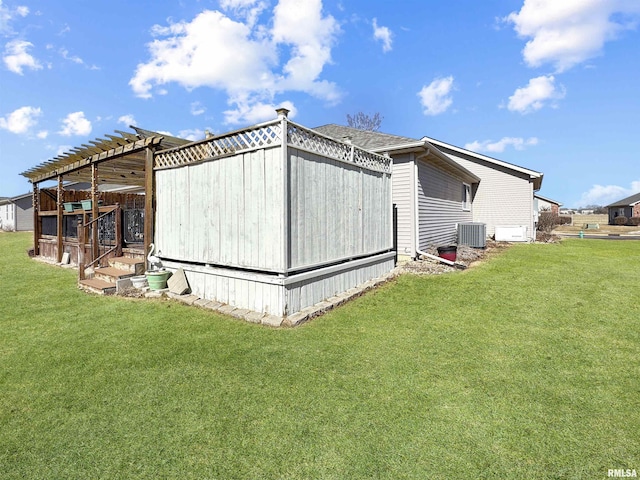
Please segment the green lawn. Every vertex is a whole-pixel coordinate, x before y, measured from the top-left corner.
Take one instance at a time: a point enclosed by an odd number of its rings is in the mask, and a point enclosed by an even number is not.
[[[554,245],[517,245],[477,268],[445,275],[422,277],[406,275],[296,329],[269,329],[173,302],[91,296],[76,290],[76,272],[41,264],[26,257],[29,235],[0,233],[0,478],[9,479],[217,478],[221,479],[488,478],[607,478],[608,468],[640,469],[640,307],[638,303],[640,243],[631,241],[573,240]]]

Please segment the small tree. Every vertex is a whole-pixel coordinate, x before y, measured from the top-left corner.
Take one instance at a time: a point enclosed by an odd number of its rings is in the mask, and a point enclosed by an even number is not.
[[[369,131],[378,131],[381,125],[383,118],[378,112],[371,116],[362,112],[359,112],[354,115],[347,114],[347,123],[349,127],[355,128],[360,130]]]
[[[556,217],[549,208],[543,208],[539,213],[537,226],[537,230],[543,232],[547,233],[551,232],[556,225]]]

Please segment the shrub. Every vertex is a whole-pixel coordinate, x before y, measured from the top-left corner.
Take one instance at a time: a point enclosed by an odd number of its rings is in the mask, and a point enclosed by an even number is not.
[[[628,219],[627,218],[626,216],[619,216],[614,218],[614,225],[624,225],[626,224]]]
[[[640,224],[640,217],[630,217],[629,219],[628,217],[627,225],[632,226],[639,226]]]
[[[543,211],[539,213],[537,228],[538,231],[545,232],[549,232],[555,227],[556,223],[556,217],[549,211]]]
[[[572,217],[570,216],[557,216],[556,219],[556,225],[571,225],[572,221]]]

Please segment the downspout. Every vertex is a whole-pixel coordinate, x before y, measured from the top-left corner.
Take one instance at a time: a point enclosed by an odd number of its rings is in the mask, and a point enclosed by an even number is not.
[[[412,154],[413,172],[414,176],[413,180],[413,190],[414,226],[413,230],[414,238],[414,247],[415,257],[418,257],[420,245],[419,240],[420,235],[419,214],[418,187],[418,169],[417,160],[415,154]]]

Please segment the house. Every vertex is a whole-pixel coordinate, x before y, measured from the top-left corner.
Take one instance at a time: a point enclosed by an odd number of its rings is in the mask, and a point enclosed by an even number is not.
[[[481,179],[473,198],[473,221],[486,223],[488,235],[496,235],[496,240],[502,239],[530,241],[535,239],[535,223],[537,215],[533,194],[541,188],[544,174],[477,153],[428,137],[423,137],[424,140],[435,146],[457,163]]]
[[[640,217],[640,192],[615,202],[607,206],[610,225],[614,225],[616,217],[625,217],[628,219],[634,217]]]
[[[9,198],[7,197],[0,197],[0,229],[11,231],[28,231],[33,230],[33,214],[32,197],[31,193],[24,194]]]
[[[183,270],[193,294],[203,299],[282,318],[392,271],[394,264],[390,158],[332,139],[288,120],[286,109],[279,109],[277,119],[192,143],[135,127],[136,134],[121,132],[119,137],[110,135],[22,173],[33,183],[36,213],[41,219],[34,232],[35,253],[60,260],[63,251],[76,258],[81,286],[94,279],[84,278],[88,266],[94,266],[97,274],[110,257],[143,257],[153,242],[156,256],[169,271]],[[140,216],[143,226],[129,244],[121,204],[133,193],[99,192],[100,183],[119,183],[144,189],[144,205]],[[64,180],[91,181],[87,209],[76,210],[65,196]],[[40,182],[53,179],[58,180],[55,205],[41,207]],[[75,239],[66,224],[77,222]],[[45,217],[51,220],[45,236]],[[49,250],[40,247],[50,242]]]
[[[553,216],[559,216],[562,203],[540,195],[536,193],[534,195],[534,199],[535,211],[538,213],[545,211],[549,211]]]
[[[399,258],[416,258],[421,253],[434,246],[444,246],[457,242],[457,226],[461,223],[473,222],[473,193],[477,188],[481,178],[451,159],[428,141],[377,132],[367,131],[334,124],[313,128],[318,132],[337,139],[345,139],[362,148],[390,156],[393,162],[392,189],[392,200],[397,212],[396,239],[396,246]]]

